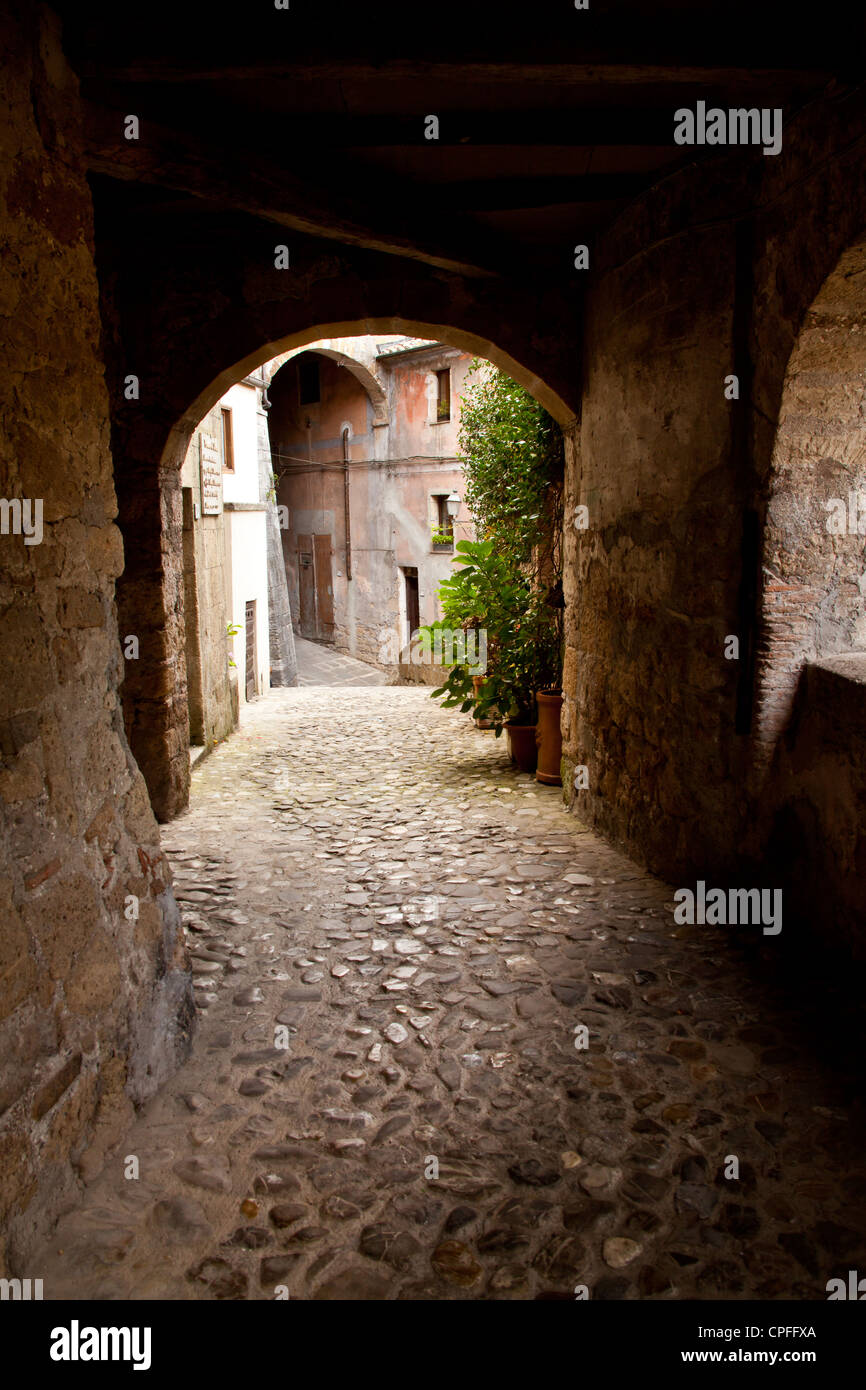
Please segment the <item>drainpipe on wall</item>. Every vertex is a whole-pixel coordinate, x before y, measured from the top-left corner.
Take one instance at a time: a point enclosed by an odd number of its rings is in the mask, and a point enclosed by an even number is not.
[[[350,524],[350,494],[348,454],[348,442],[349,430],[346,426],[342,432],[342,440],[344,475],[344,498],[345,520],[346,554],[346,575],[348,581],[352,579],[351,533]]]

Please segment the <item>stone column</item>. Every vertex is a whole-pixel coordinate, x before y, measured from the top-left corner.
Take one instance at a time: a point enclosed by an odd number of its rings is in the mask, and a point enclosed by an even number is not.
[[[125,541],[125,569],[117,584],[117,606],[121,642],[128,634],[138,638],[139,656],[125,661],[122,695],[125,727],[130,746],[145,779],[155,815],[160,822],[170,820],[188,805],[190,773],[183,594],[182,497],[180,474],[175,468],[160,470],[151,459],[139,465],[127,458],[118,462],[116,480],[119,509],[118,521]]]

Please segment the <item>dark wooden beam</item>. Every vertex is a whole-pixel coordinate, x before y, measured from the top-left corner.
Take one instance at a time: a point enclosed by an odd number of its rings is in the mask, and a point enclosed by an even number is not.
[[[437,141],[425,138],[425,109],[389,114],[353,114],[342,112],[295,111],[267,118],[265,141],[275,149],[304,149],[439,148],[447,146],[534,148],[615,146],[676,148],[673,140],[675,100],[660,108],[596,105],[578,109],[561,106],[545,110],[442,111]],[[240,108],[222,128],[228,137],[233,130],[240,138],[261,138],[262,116]],[[106,105],[122,105],[122,93],[116,88],[105,94]],[[214,119],[207,122],[212,130],[220,115],[219,103],[213,95]]]
[[[285,229],[420,261],[434,267],[472,277],[496,275],[486,240],[473,228],[446,238],[448,244],[439,244],[430,232],[435,218],[426,216],[418,229],[387,202],[389,229],[371,226],[367,217],[351,201],[317,187],[305,178],[246,149],[222,151],[218,142],[203,143],[184,132],[163,128],[143,119],[138,141],[124,139],[124,114],[89,103],[84,104],[85,161],[91,171],[118,179],[143,182],[187,193],[219,205],[263,217]]]
[[[84,57],[79,65],[82,76],[92,82],[157,85],[187,83],[283,82],[309,86],[325,82],[378,85],[400,82],[429,81],[446,88],[462,86],[558,86],[566,88],[655,88],[661,90],[688,87],[761,92],[822,87],[836,75],[836,65],[766,66],[758,67],[692,63],[609,62],[600,53],[598,61],[562,62],[521,62],[516,54],[512,61],[438,61],[397,58],[378,62],[350,57],[300,61],[296,58],[264,57],[259,53],[246,63],[231,59],[216,63],[191,57],[182,60],[169,54],[160,58],[141,57],[129,62],[93,62]]]
[[[516,210],[571,204],[611,202],[634,197],[653,182],[657,175],[652,173],[598,173],[568,177],[508,178],[476,179],[422,185],[440,212],[444,206],[451,210],[469,212]]]

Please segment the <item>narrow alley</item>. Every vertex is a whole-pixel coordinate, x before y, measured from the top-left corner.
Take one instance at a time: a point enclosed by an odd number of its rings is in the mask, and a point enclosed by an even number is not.
[[[851,1099],[845,1076],[823,1074],[815,1060],[811,1026],[770,999],[748,963],[753,952],[724,929],[675,926],[670,887],[646,874],[566,813],[559,792],[513,770],[502,741],[437,706],[424,688],[345,688],[344,661],[316,649],[316,686],[302,647],[302,689],[279,690],[251,704],[240,731],[195,767],[190,811],[162,830],[190,946],[199,1012],[190,1059],[147,1105],[112,1160],[34,1260],[53,1299],[575,1299],[696,1298],[825,1298],[825,1280],[865,1254],[849,1216],[865,1185],[856,1172],[862,1142],[841,1107]]]

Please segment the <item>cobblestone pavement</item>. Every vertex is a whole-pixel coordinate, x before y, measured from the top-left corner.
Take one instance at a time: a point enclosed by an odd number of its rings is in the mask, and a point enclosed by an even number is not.
[[[295,643],[300,686],[320,685],[331,686],[382,686],[388,684],[388,677],[383,671],[330,648],[295,635]]]
[[[723,929],[676,927],[670,888],[635,867],[564,811],[559,793],[512,769],[504,745],[416,688],[277,691],[246,710],[244,728],[193,771],[192,810],[164,830],[192,952],[201,1017],[190,1061],[145,1109],[80,1207],[65,1216],[36,1264],[49,1298],[271,1299],[282,1289],[298,1299],[572,1299],[579,1284],[594,1298],[824,1297],[828,1277],[864,1265],[862,1133],[850,1088],[816,1061],[812,1022],[783,1006],[752,961],[752,948]],[[139,1180],[123,1179],[128,1154],[140,1160]],[[731,1154],[739,1160],[739,1178],[725,1177]]]

